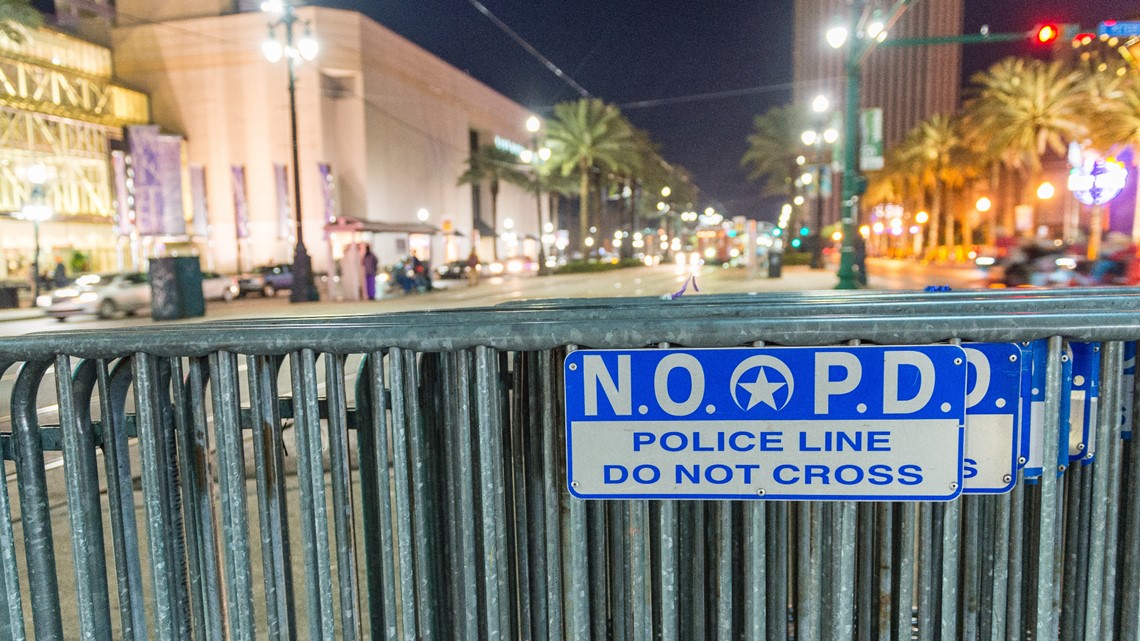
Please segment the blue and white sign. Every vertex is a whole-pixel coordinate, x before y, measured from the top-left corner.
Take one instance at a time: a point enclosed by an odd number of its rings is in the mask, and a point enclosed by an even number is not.
[[[1096,34],[1111,37],[1122,37],[1126,38],[1134,36],[1140,36],[1140,21],[1119,21],[1111,20],[1100,23]]]
[[[1069,461],[1085,460],[1090,463],[1094,457],[1098,414],[1100,362],[1100,342],[1071,342],[1069,347],[1072,358],[1072,372],[1069,397],[1069,425],[1068,454]]]
[[[648,498],[878,500],[951,500],[962,491],[967,353],[958,345],[771,348],[574,351],[565,361],[565,394],[569,490],[578,498]]]
[[[1022,385],[1022,350],[1017,344],[979,344],[963,344],[969,367],[967,383],[965,435],[964,483],[963,494],[990,494],[1008,492],[1015,485],[1019,451],[1020,392]]]

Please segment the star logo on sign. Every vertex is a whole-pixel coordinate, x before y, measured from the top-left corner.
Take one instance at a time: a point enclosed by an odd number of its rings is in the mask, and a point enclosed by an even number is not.
[[[794,393],[794,380],[787,364],[771,355],[759,354],[747,358],[737,365],[729,381],[729,389],[732,399],[741,410],[748,411],[763,403],[773,410],[780,411],[790,402]],[[741,402],[738,392],[741,388],[750,394],[747,405]],[[786,395],[782,403],[777,402],[775,394],[786,387]],[[758,370],[752,382],[745,382],[751,377],[750,373],[753,369]],[[745,374],[750,374],[746,379]]]
[[[750,398],[745,410],[750,410],[759,403],[763,402],[774,410],[778,409],[774,395],[775,392],[786,386],[787,382],[770,382],[767,377],[766,372],[766,368],[762,367],[757,369],[757,375],[755,381],[750,383],[739,382],[738,385],[750,393]]]

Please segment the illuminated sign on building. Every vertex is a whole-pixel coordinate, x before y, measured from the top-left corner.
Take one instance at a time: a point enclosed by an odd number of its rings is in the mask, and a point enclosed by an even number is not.
[[[503,151],[511,153],[517,156],[526,148],[523,145],[514,141],[495,135],[494,142],[495,147]]]
[[[1074,194],[1078,201],[1086,205],[1101,205],[1109,202],[1117,196],[1125,187],[1127,176],[1127,170],[1123,164],[1113,159],[1107,159],[1087,160],[1080,165],[1071,169],[1068,181],[1068,187]]]

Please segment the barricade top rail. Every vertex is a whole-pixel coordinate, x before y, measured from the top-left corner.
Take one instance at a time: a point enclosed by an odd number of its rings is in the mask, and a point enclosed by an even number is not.
[[[825,345],[857,340],[886,344],[923,344],[956,339],[987,342],[1022,342],[1056,335],[1075,340],[1140,340],[1140,315],[1135,308],[1124,310],[1035,311],[1030,307],[982,313],[960,308],[933,314],[822,314],[784,315],[722,315],[697,313],[676,317],[597,311],[587,318],[571,313],[525,313],[506,315],[489,308],[437,313],[410,313],[334,319],[302,318],[234,323],[207,323],[113,331],[82,331],[40,336],[33,335],[0,340],[0,361],[37,360],[64,354],[86,358],[116,358],[132,353],[149,353],[159,356],[202,356],[219,350],[251,354],[283,354],[304,349],[343,353],[362,353],[396,347],[425,352],[445,352],[479,346],[521,351],[544,350],[566,345],[600,348],[631,348],[666,343],[690,347],[726,347],[764,341],[778,345]]]

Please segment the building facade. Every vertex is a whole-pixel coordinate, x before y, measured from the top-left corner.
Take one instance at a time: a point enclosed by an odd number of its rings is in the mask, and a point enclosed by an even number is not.
[[[411,251],[435,263],[464,258],[482,229],[481,257],[488,260],[496,234],[501,255],[535,254],[523,239],[537,237],[540,227],[533,193],[505,184],[498,197],[498,229],[491,230],[489,189],[457,183],[473,148],[489,143],[520,150],[528,141],[526,109],[358,12],[306,6],[296,12],[321,46],[315,61],[301,64],[295,76],[303,236],[317,272],[332,271],[349,242],[369,242],[383,264],[392,264]],[[210,266],[219,271],[240,271],[272,262],[290,262],[294,238],[289,94],[286,62],[270,63],[261,53],[271,15],[226,2],[174,3],[157,0],[121,0],[115,4],[121,14],[156,16],[142,25],[121,20],[111,34],[118,74],[151,95],[153,119],[165,132],[185,136],[187,167],[203,174],[208,233],[195,240]]]
[[[957,109],[960,95],[961,47],[959,43],[916,47],[877,47],[863,65],[861,107],[866,108],[882,108],[883,145],[888,148],[900,141],[917,124],[935,114],[950,114]],[[830,98],[831,111],[843,111],[844,85],[843,50],[830,48],[824,36],[830,26],[847,24],[847,3],[842,0],[794,0],[794,47],[793,51],[794,103],[809,112],[813,98],[820,93]],[[963,25],[963,0],[933,0],[912,4],[890,30],[890,38],[912,38],[961,34]],[[839,210],[837,181],[825,208],[825,219],[830,222],[838,220]],[[879,0],[868,3],[885,15],[895,3]]]
[[[148,123],[149,107],[146,95],[122,85],[114,79],[111,50],[47,28],[29,32],[21,43],[0,36],[0,257],[0,279],[29,279],[39,236],[41,272],[52,268],[58,259],[72,270],[113,270],[129,260],[130,238],[115,234],[116,205],[110,161],[111,149],[122,141],[124,126]]]

